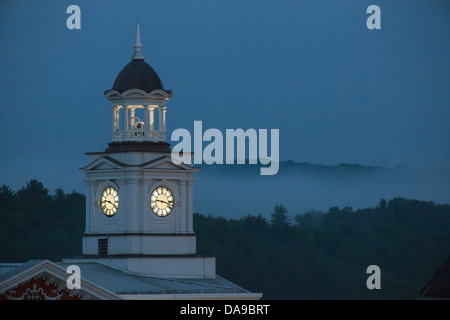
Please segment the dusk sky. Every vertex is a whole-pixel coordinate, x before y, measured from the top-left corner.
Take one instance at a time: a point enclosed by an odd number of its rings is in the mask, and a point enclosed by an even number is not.
[[[105,90],[111,89],[117,75],[133,56],[137,15],[139,19],[143,56],[160,76],[165,88],[173,91],[173,98],[168,102],[167,125],[168,133],[178,128],[185,128],[192,132],[194,120],[203,120],[203,129],[217,128],[224,132],[228,128],[280,129],[280,159],[321,164],[358,163],[363,165],[440,167],[450,165],[450,1],[428,0],[364,1],[349,0],[285,1],[266,0],[212,1],[45,1],[1,1],[0,6],[0,86],[2,95],[0,125],[0,182],[16,190],[32,179],[38,179],[52,192],[60,186],[67,192],[84,192],[83,173],[77,169],[86,165],[85,152],[104,151],[111,140],[111,114],[109,101],[104,97]],[[381,30],[368,30],[366,8],[373,3],[381,8]],[[68,30],[66,8],[72,4],[81,7],[81,30]]]

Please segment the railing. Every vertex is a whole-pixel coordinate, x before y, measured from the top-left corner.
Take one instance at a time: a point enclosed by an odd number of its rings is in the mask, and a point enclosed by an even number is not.
[[[165,132],[157,131],[152,131],[146,132],[143,130],[137,129],[139,130],[131,130],[127,131],[126,138],[123,131],[117,131],[113,132],[113,141],[117,142],[128,141],[145,141],[158,142],[165,141],[166,137]]]

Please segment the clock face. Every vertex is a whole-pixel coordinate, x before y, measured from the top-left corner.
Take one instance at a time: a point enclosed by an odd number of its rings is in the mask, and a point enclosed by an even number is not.
[[[171,192],[168,188],[162,186],[157,188],[151,193],[149,204],[152,210],[157,216],[164,217],[170,214],[173,208],[174,204],[174,198]]]
[[[118,210],[119,206],[119,198],[118,193],[116,189],[112,187],[107,187],[103,192],[101,197],[101,201],[100,202],[102,210],[105,215],[110,217],[114,215],[115,215]]]

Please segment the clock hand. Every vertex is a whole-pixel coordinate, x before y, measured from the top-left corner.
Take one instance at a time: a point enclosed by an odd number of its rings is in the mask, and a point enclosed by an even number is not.
[[[118,208],[116,204],[108,200],[104,200],[104,202],[107,202],[111,204],[115,207]]]
[[[172,207],[173,207],[173,204],[172,203],[157,199],[156,201],[164,203]]]

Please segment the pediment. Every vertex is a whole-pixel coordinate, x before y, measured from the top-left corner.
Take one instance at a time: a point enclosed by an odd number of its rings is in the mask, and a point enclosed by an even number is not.
[[[85,171],[89,171],[112,170],[121,169],[126,166],[126,165],[118,161],[106,156],[102,156],[89,164],[83,168],[81,169]]]
[[[178,164],[173,162],[170,156],[164,156],[159,158],[158,158],[140,165],[143,169],[149,169],[165,171],[170,171],[174,170],[179,171],[188,171],[195,172],[199,169],[182,163]]]
[[[31,260],[5,273],[0,276],[0,300],[25,300],[29,299],[44,300],[79,300],[84,299],[117,300],[121,298],[116,294],[97,285],[83,278],[81,280],[79,289],[69,289],[67,286],[67,281],[71,274],[67,273],[67,270],[55,263],[48,260]]]

